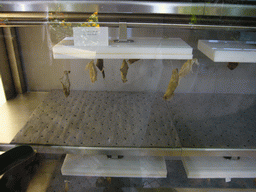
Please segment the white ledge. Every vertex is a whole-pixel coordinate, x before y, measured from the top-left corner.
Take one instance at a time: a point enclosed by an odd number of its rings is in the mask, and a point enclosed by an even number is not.
[[[74,41],[73,37],[67,37],[59,43],[53,47],[53,55],[55,59],[172,59],[183,60],[192,59],[193,55],[192,54],[193,49],[185,42],[179,38],[170,38],[166,39],[158,38],[133,38],[134,42],[132,43],[117,43],[110,39],[109,46],[74,46]]]
[[[216,62],[233,62],[252,63],[256,63],[256,42],[250,41],[229,41],[209,40],[199,40],[198,45],[198,49],[213,61]]]

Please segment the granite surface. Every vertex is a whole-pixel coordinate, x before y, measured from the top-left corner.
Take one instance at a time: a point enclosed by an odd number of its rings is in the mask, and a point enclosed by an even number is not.
[[[132,92],[99,92],[77,91],[72,91],[69,97],[66,98],[61,90],[54,90],[49,95],[34,112],[24,127],[15,137],[11,143],[41,144],[73,146],[100,147],[181,147],[177,133],[172,121],[168,108],[160,93]]]
[[[72,91],[70,96],[66,98],[61,90],[53,90],[42,104],[35,110],[30,119],[19,133],[18,133],[11,143],[41,144],[73,146],[100,147],[167,147],[174,148],[178,147],[201,148],[238,148],[251,149],[256,147],[256,97],[252,94],[228,94],[206,93],[189,93],[191,94],[178,93],[169,101],[163,100],[163,93],[159,92],[114,92]]]

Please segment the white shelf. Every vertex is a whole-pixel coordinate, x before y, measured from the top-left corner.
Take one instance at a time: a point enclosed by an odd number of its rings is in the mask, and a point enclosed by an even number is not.
[[[255,159],[247,157],[241,157],[241,159],[237,160],[232,160],[226,159],[223,157],[184,157],[182,161],[187,174],[188,178],[225,178],[227,182],[228,181],[230,181],[232,177],[233,178],[255,178],[256,176],[256,168]]]
[[[251,63],[255,63],[256,61],[256,42],[248,41],[228,41],[208,40],[199,40],[198,43],[198,49],[213,61],[216,62],[236,62]]]
[[[105,155],[97,155],[93,156],[85,155],[74,155],[68,154],[65,159],[61,169],[62,175],[85,176],[89,176],[112,177],[142,177],[163,178],[167,178],[167,170],[164,158],[162,157],[149,157],[129,156],[125,156],[121,159],[110,159]]]
[[[59,43],[53,47],[53,55],[55,59],[117,59],[178,59],[183,60],[192,59],[193,55],[192,54],[193,49],[189,45],[179,38],[164,39],[160,38],[133,38],[134,42],[132,43],[115,43],[112,39],[109,43],[109,46],[90,46],[85,47],[79,46],[74,46],[74,41],[73,37],[67,37]]]

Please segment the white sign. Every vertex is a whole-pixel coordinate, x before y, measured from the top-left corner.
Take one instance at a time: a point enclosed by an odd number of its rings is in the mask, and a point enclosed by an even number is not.
[[[108,36],[108,27],[75,27],[73,28],[74,42],[74,46],[107,46],[109,45]]]

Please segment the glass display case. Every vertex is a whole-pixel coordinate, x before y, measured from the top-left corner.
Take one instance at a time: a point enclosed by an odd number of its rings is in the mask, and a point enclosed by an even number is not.
[[[45,154],[65,155],[65,159],[57,166],[60,171],[59,178],[70,181],[72,191],[82,186],[76,183],[79,179],[91,177],[99,177],[97,186],[109,186],[117,178],[130,178],[129,188],[147,188],[146,183],[152,188],[194,187],[255,188],[253,180],[256,176],[256,117],[256,66],[256,0],[216,0],[156,1],[53,1],[9,1],[0,1],[0,51],[2,90],[3,103],[1,107],[0,148],[4,151],[18,145],[30,145],[40,153]],[[171,183],[175,168],[182,179]],[[56,180],[49,190],[56,190]],[[220,178],[228,184],[218,184]],[[126,184],[120,187],[125,190]],[[247,184],[237,184],[241,181]],[[154,181],[159,185],[153,186]]]

